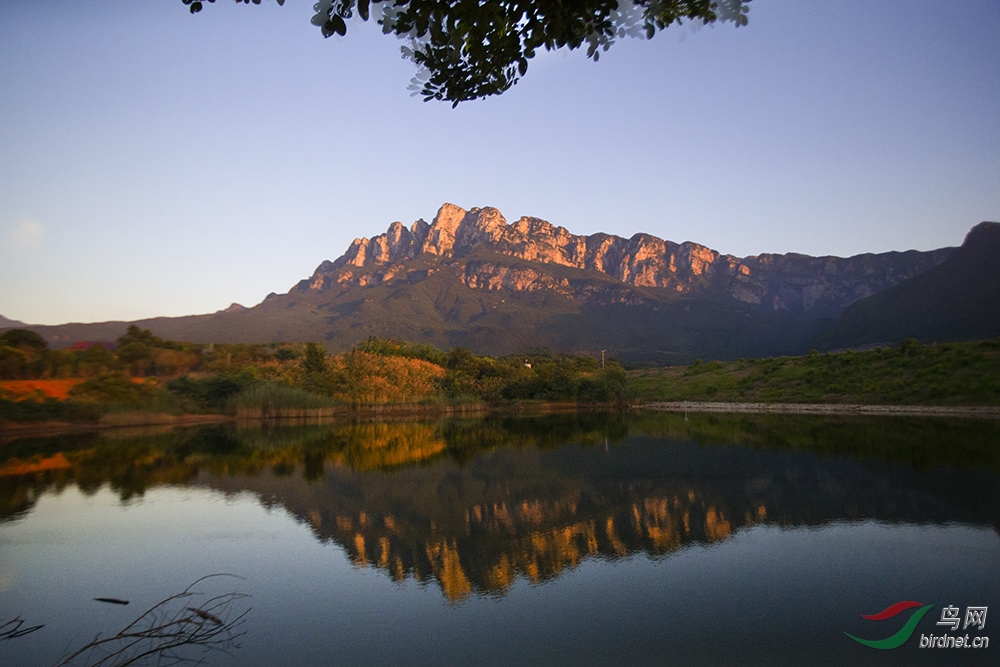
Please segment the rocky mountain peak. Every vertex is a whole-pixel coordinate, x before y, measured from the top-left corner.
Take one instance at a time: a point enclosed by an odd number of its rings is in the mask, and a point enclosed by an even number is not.
[[[542,219],[525,216],[510,225],[498,209],[491,207],[466,209],[447,202],[440,207],[431,225],[419,219],[408,230],[401,222],[393,222],[386,232],[370,239],[357,238],[339,260],[321,263],[312,278],[299,286],[322,290],[334,285],[372,285],[407,275],[406,262],[424,256],[458,260],[464,285],[475,289],[529,291],[553,288],[569,295],[572,290],[565,278],[555,279],[544,265],[555,265],[606,274],[626,285],[663,290],[672,295],[691,295],[708,291],[769,309],[808,312],[824,317],[834,316],[849,304],[924,271],[943,260],[953,249],[943,249],[926,253],[886,253],[845,258],[796,255],[762,255],[743,258],[727,255],[693,242],[676,243],[642,232],[627,239],[609,234],[578,235]],[[498,256],[539,264],[535,269],[512,268],[507,261],[462,261],[482,247]],[[969,233],[971,238],[983,225],[1000,227],[995,223],[984,223]]]
[[[446,202],[440,208],[431,225],[427,236],[421,248],[421,252],[443,256],[451,254],[459,230],[468,213],[462,208]]]

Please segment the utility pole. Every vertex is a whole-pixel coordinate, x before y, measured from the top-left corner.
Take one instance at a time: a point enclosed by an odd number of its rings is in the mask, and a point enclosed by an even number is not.
[[[601,364],[602,370],[605,369],[605,355],[606,349],[601,349],[602,358]]]

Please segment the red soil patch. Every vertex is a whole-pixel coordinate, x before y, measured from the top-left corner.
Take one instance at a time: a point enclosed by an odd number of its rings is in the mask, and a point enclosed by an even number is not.
[[[0,381],[0,391],[9,394],[16,400],[30,398],[37,392],[41,392],[44,396],[63,400],[67,399],[69,389],[83,381],[79,377],[69,379]]]
[[[0,381],[0,397],[10,398],[14,400],[23,400],[36,398],[39,392],[46,397],[62,400],[67,400],[69,389],[85,381],[81,378],[68,378],[66,379],[34,380],[12,380]],[[148,378],[132,377],[130,381],[140,384],[150,381],[156,383],[154,379]]]

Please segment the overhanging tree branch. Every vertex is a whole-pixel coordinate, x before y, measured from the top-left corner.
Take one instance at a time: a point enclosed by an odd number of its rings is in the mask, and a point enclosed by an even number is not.
[[[547,50],[587,48],[587,57],[596,60],[619,39],[626,37],[652,38],[658,31],[685,20],[706,23],[731,22],[737,27],[747,25],[748,0],[490,0],[317,0],[312,21],[326,37],[346,35],[349,20],[369,21],[375,4],[381,16],[376,20],[384,32],[408,41],[401,53],[421,69],[414,81],[416,90],[427,101],[434,99],[458,103],[504,93],[526,74],[529,61],[541,47]],[[202,0],[182,0],[194,14],[204,9]],[[247,4],[260,4],[261,0],[235,0]]]

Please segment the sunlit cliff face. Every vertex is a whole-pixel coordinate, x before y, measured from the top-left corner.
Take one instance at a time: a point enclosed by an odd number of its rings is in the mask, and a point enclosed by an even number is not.
[[[861,255],[849,258],[767,254],[742,258],[726,255],[693,242],[676,243],[640,232],[627,239],[602,233],[585,236],[572,234],[565,228],[537,218],[523,217],[510,225],[496,208],[486,207],[467,210],[445,202],[431,224],[419,219],[408,228],[395,221],[385,233],[369,238],[357,238],[340,258],[322,263],[310,279],[299,284],[300,289],[325,290],[337,286],[371,286],[390,281],[408,279],[412,260],[423,258],[418,270],[427,271],[427,262],[457,262],[461,281],[471,289],[526,291],[551,289],[576,299],[588,300],[592,293],[551,272],[554,266],[601,273],[623,285],[661,290],[674,295],[699,294],[709,290],[745,303],[800,313],[816,311],[819,316],[830,316],[849,304],[927,270],[947,257],[951,249],[922,253],[891,253]],[[475,256],[486,253],[497,258],[485,261]]]

